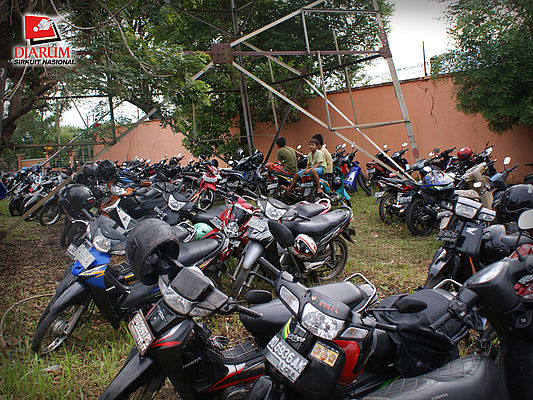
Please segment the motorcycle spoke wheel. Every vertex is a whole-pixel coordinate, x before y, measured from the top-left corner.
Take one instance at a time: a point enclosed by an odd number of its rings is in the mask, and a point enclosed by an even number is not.
[[[400,217],[395,207],[394,206],[397,202],[396,197],[397,196],[391,193],[388,193],[380,200],[379,204],[378,211],[380,218],[385,224],[390,225],[398,223],[400,221]]]
[[[133,400],[150,400],[155,398],[161,389],[165,382],[166,376],[159,375],[154,377],[148,382],[143,385],[128,397],[128,399]]]
[[[39,223],[43,226],[49,226],[54,224],[60,219],[61,215],[61,210],[58,204],[53,204],[42,209],[39,215]]]
[[[347,261],[348,249],[345,241],[339,237],[335,237],[329,244],[324,251],[326,255],[326,261],[323,266],[319,268],[315,271],[319,281],[321,283],[334,279],[341,274],[345,267]]]
[[[87,307],[81,304],[77,304],[68,307],[56,313],[50,312],[40,323],[37,328],[31,344],[32,351],[44,355],[51,353],[61,346],[64,342],[72,333]]]
[[[373,194],[373,190],[372,186],[364,175],[360,172],[357,179],[358,183],[367,196],[372,196]]]

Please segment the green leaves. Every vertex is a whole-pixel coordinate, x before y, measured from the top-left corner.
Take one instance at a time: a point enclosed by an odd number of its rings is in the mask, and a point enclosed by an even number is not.
[[[506,131],[519,124],[533,127],[533,2],[524,0],[456,0],[449,8],[447,14],[451,25],[449,32],[456,41],[458,49],[431,59],[432,74],[450,73],[455,79],[457,108],[468,114],[481,114],[487,121],[490,129],[499,133]]]

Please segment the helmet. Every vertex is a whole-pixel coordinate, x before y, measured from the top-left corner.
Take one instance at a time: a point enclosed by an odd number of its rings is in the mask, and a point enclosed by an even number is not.
[[[177,259],[179,252],[179,243],[177,231],[164,221],[156,218],[150,218],[138,223],[128,236],[125,253],[126,259],[132,270],[136,278],[141,282],[147,285],[152,285],[156,283],[159,275],[164,270],[158,262],[161,257],[173,259]]]
[[[506,190],[501,197],[494,202],[494,209],[496,212],[497,221],[500,223],[517,221],[520,214],[528,209],[533,208],[533,185],[529,184],[519,184],[511,187]]]
[[[82,184],[73,184],[68,187],[60,198],[58,203],[64,210],[66,214],[73,218],[79,217],[83,209],[90,210],[95,204],[95,198],[91,190],[86,186]]]
[[[82,170],[83,175],[84,175],[87,177],[94,176],[95,174],[95,166],[93,162],[88,162],[83,165]]]
[[[294,243],[291,248],[291,252],[296,256],[302,259],[307,260],[314,258],[317,252],[317,245],[315,241],[310,236],[303,234],[299,234],[295,239]]]
[[[205,223],[197,223],[192,226],[195,228],[196,232],[195,240],[201,239],[210,232],[211,232],[213,228],[209,225]]]
[[[98,180],[107,181],[111,180],[115,175],[117,171],[117,167],[116,166],[113,162],[108,159],[99,163],[97,167],[96,168],[95,173]]]
[[[471,149],[468,147],[466,146],[462,148],[457,152],[457,156],[460,161],[464,161],[470,159],[472,155],[473,154]]]
[[[343,179],[338,176],[334,176],[332,180],[331,179],[331,183],[333,190],[337,190],[341,188],[343,183]]]

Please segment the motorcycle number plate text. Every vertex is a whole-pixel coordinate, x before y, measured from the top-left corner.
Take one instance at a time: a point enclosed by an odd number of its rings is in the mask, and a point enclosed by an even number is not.
[[[367,173],[374,173],[375,171],[375,169],[373,168],[369,168],[368,170],[367,168]]]
[[[154,337],[146,321],[144,316],[140,310],[134,316],[128,324],[128,328],[133,337],[135,343],[140,354],[140,355],[144,355],[150,345],[153,341]]]
[[[265,354],[266,360],[276,368],[281,374],[294,383],[301,374],[308,363],[308,361],[294,350],[277,334],[271,340],[268,344]]]
[[[254,216],[252,216],[249,220],[247,224],[248,226],[261,232],[262,232],[266,229],[267,225],[267,221],[263,219],[258,218]]]
[[[216,216],[211,219],[211,223],[218,229],[221,230],[223,228],[223,224],[221,220],[218,216]]]
[[[317,342],[310,353],[310,357],[315,359],[332,367],[333,367],[339,355],[339,353]]]
[[[379,192],[376,192],[374,195],[375,199],[376,198],[384,197],[382,196],[386,193],[383,191]]]
[[[78,247],[72,244],[67,248],[66,254],[71,258],[78,261],[82,266],[86,269],[91,265],[95,258],[89,251],[86,246],[82,244]]]
[[[267,190],[270,190],[275,188],[279,185],[276,183],[272,183],[267,186]]]

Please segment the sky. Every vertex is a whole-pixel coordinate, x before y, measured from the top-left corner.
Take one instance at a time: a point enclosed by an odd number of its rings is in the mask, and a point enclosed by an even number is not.
[[[429,73],[429,61],[432,56],[441,54],[454,45],[446,32],[446,26],[443,16],[446,5],[435,0],[390,0],[395,6],[395,11],[391,21],[391,29],[388,38],[395,66],[400,80],[424,76],[422,42],[424,42],[428,75]],[[371,77],[370,83],[379,83],[390,80],[390,75],[385,59],[378,59],[369,66],[366,71]],[[77,111],[73,108],[65,113],[61,123],[76,126],[85,127]],[[124,105],[115,110],[115,118],[123,116],[136,120],[138,115],[136,107],[129,105]],[[90,124],[94,119],[90,111],[94,104],[87,100],[78,105],[82,113],[87,115]]]

